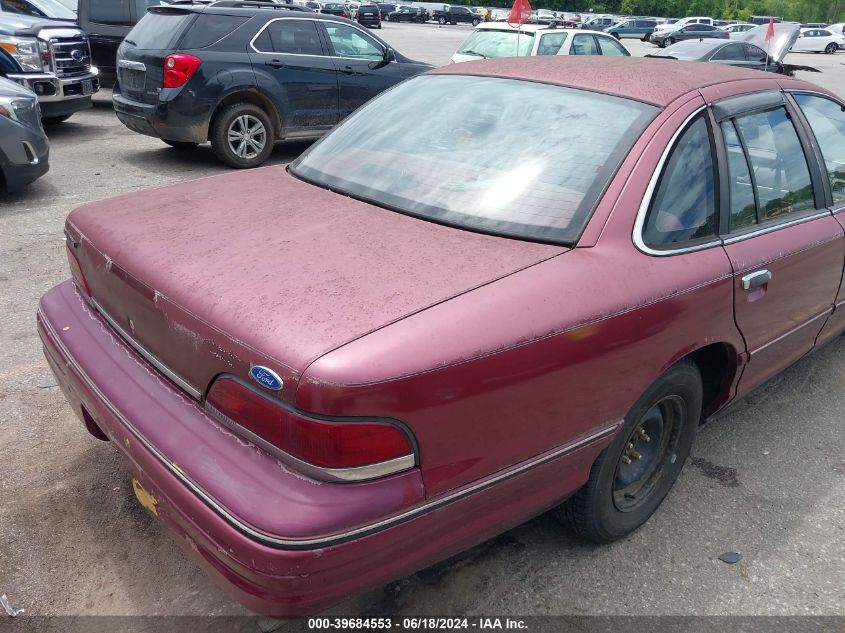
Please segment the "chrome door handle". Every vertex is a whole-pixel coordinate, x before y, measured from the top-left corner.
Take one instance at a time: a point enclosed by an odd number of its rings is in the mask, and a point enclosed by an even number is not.
[[[772,279],[772,275],[769,270],[763,269],[745,275],[741,278],[742,288],[747,291],[755,289],[768,283]]]

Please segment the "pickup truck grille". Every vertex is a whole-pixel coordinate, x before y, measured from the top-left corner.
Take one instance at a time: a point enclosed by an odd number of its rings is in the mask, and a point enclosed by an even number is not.
[[[87,38],[81,34],[75,37],[54,37],[49,40],[53,70],[59,78],[79,76],[88,73],[91,68],[91,57],[89,44]]]

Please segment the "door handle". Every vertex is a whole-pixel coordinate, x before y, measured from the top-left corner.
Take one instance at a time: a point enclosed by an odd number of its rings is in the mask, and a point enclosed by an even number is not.
[[[346,74],[350,75],[355,73],[355,70],[350,66],[346,66],[340,71],[344,74]]]
[[[747,291],[753,290],[768,283],[772,279],[772,275],[769,270],[763,269],[745,275],[741,278],[742,288]]]
[[[287,66],[279,60],[273,60],[265,62],[265,65],[276,69],[283,68]]]

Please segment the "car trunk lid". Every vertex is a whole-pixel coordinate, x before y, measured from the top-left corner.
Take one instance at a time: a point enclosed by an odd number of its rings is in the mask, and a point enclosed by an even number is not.
[[[300,375],[313,360],[340,346],[409,315],[566,251],[566,247],[518,241],[442,226],[366,204],[295,179],[281,166],[213,177],[95,203],[76,209],[68,219],[67,230],[95,302],[114,327],[139,351],[195,397],[200,397],[218,374],[227,372],[248,380],[252,366],[268,367],[282,378],[281,398],[291,401]]]

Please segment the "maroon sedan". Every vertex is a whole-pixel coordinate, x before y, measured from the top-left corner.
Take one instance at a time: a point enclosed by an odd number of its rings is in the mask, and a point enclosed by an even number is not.
[[[841,103],[826,90],[800,81],[715,65],[640,59],[538,57],[452,65],[409,80],[366,105],[291,165],[223,175],[86,205],[67,218],[66,235],[72,279],[49,291],[41,301],[37,322],[48,360],[74,410],[95,437],[113,441],[129,462],[138,499],[173,533],[184,551],[255,612],[289,616],[313,613],[350,595],[432,564],[552,508],[576,532],[599,543],[621,538],[645,522],[666,496],[688,456],[698,423],[845,329],[845,120]]]

